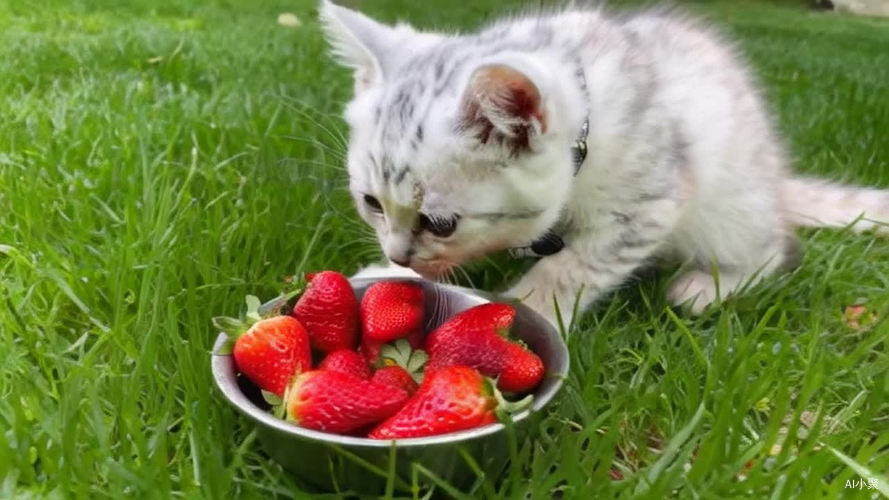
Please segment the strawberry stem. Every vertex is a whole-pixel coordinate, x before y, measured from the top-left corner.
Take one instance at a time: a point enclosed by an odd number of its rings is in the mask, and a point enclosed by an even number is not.
[[[507,327],[496,328],[495,331],[497,335],[506,339],[510,339],[510,330],[511,326],[507,326]]]
[[[515,414],[529,408],[533,402],[534,397],[530,394],[518,401],[507,401],[499,391],[495,393],[495,398],[498,402],[497,410],[509,414]]]
[[[497,404],[495,414],[501,422],[511,419],[511,415],[525,410],[529,408],[533,402],[534,397],[530,394],[518,401],[510,401],[506,400],[502,393],[496,388],[496,382],[491,379],[485,378],[487,387],[493,396]]]
[[[281,314],[283,309],[287,306],[291,299],[301,294],[305,290],[301,287],[297,287],[289,291],[283,293],[258,307],[258,313],[260,317],[267,317]]]
[[[222,316],[212,318],[212,325],[218,330],[227,334],[230,338],[237,337],[243,330],[244,323],[241,319]]]

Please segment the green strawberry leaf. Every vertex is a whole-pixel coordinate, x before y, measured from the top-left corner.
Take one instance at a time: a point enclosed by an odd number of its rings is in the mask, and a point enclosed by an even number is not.
[[[295,389],[297,380],[299,379],[301,374],[297,373],[288,384],[284,392],[283,397],[279,399],[280,402],[276,405],[272,405],[272,414],[277,418],[293,422],[297,421],[289,415],[287,411],[287,401],[289,401],[292,393]]]
[[[496,386],[497,382],[495,380],[485,377],[485,389],[492,394],[497,404],[495,414],[499,421],[503,422],[507,419],[511,419],[511,415],[529,409],[533,401],[534,397],[530,394],[520,400],[515,402],[506,400],[502,393]]]
[[[276,418],[284,420],[288,420],[286,413],[286,406],[282,400],[281,404],[276,405],[272,406],[272,413]]]
[[[405,339],[400,339],[392,344],[387,344],[382,347],[380,353],[381,366],[388,366],[395,365],[405,369],[418,384],[423,380],[423,369],[429,358],[428,354],[424,351],[419,349],[415,350],[411,348],[410,343]]]
[[[222,316],[212,318],[212,323],[216,329],[227,334],[231,338],[236,338],[245,330],[245,325],[242,320],[235,318]]]
[[[397,341],[391,344],[387,344],[382,347],[380,353],[381,358],[383,358],[383,364],[394,364],[406,369],[411,353],[411,348],[409,342],[405,339],[398,339]]]
[[[282,398],[275,394],[269,391],[261,390],[262,397],[267,403],[273,407],[276,407],[282,404],[283,402]]]
[[[408,361],[407,365],[406,370],[414,376],[418,373],[421,372],[427,362],[428,362],[429,358],[428,354],[422,350],[415,350],[411,355]]]

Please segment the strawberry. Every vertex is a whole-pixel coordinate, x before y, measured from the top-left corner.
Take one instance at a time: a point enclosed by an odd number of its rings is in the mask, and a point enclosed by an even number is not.
[[[545,371],[543,363],[539,356],[527,349],[521,344],[504,340],[503,367],[499,374],[497,385],[498,389],[507,392],[520,393],[528,391],[536,387],[543,378]]]
[[[464,366],[451,366],[429,373],[416,393],[400,410],[376,427],[368,436],[374,439],[396,439],[428,436],[466,430],[495,422],[499,418],[504,418],[507,412],[521,410],[531,402],[531,395],[517,403],[510,403],[503,400],[490,381],[481,375],[477,370]]]
[[[354,349],[358,339],[359,316],[357,299],[351,286],[346,277],[336,271],[324,271],[317,273],[311,273],[306,276],[307,282],[306,289],[293,308],[293,316],[300,320],[307,329],[313,349],[327,353],[342,349]]]
[[[344,434],[381,421],[393,415],[406,403],[408,396],[402,389],[360,378],[354,375],[333,371],[316,370],[303,373],[294,380],[284,397],[286,419],[302,427],[322,431]]]
[[[286,387],[295,375],[311,369],[311,354],[308,335],[302,324],[295,318],[281,315],[264,318],[259,315],[259,299],[253,296],[247,296],[248,311],[244,320],[220,317],[213,319],[214,324],[229,335],[229,341],[218,354],[226,354],[230,351],[234,358],[237,369],[262,390],[270,392],[280,397],[284,394]]]
[[[367,362],[363,356],[357,352],[346,349],[341,349],[330,353],[323,359],[318,368],[320,370],[334,371],[351,374],[363,379],[369,379],[371,376]]]
[[[437,343],[442,339],[446,339],[460,331],[469,330],[473,331],[494,329],[498,331],[508,329],[513,323],[515,316],[515,309],[510,305],[503,303],[489,302],[465,310],[453,316],[426,337],[425,348],[430,353],[437,350]]]
[[[498,378],[498,389],[509,392],[526,392],[537,386],[544,376],[544,367],[540,357],[522,345],[509,340],[502,335],[512,323],[515,312],[513,308],[507,304],[487,303],[466,310],[453,317],[427,336],[426,349],[429,355],[429,369],[434,370],[454,365],[464,365],[478,369],[483,375]]]
[[[390,366],[385,366],[376,370],[371,378],[372,381],[387,385],[398,387],[402,389],[410,395],[414,394],[419,386],[409,372],[400,366],[394,365]]]
[[[408,282],[388,281],[382,281],[373,284],[366,290],[360,305],[361,322],[364,336],[370,342],[385,343],[412,335],[422,331],[424,316],[424,300],[422,288],[417,284]]]

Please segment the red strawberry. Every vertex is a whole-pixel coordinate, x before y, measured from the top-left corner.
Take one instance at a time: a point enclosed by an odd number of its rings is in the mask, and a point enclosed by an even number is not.
[[[312,347],[319,351],[327,353],[342,349],[355,349],[358,337],[358,302],[353,290],[346,277],[336,271],[324,271],[306,276],[308,282],[305,291],[297,302],[293,309],[293,315],[302,322],[308,331]]]
[[[383,422],[370,433],[369,437],[375,439],[396,439],[428,436],[453,432],[469,429],[492,423],[497,420],[496,412],[515,411],[530,403],[531,395],[518,403],[506,403],[497,393],[491,382],[474,369],[464,366],[451,366],[428,374],[416,393],[403,408]]]
[[[311,369],[311,354],[308,335],[302,324],[295,318],[288,316],[260,317],[258,311],[260,305],[257,297],[247,296],[248,312],[244,321],[228,318],[214,318],[214,324],[229,334],[229,344],[224,349],[230,348],[238,370],[261,389],[282,397],[288,384],[295,375]]]
[[[417,284],[408,282],[382,281],[373,284],[366,290],[360,305],[361,322],[364,336],[370,341],[384,343],[409,336],[422,330],[424,317],[424,300],[422,288]]]
[[[428,353],[437,349],[437,343],[442,339],[446,339],[458,332],[466,330],[478,331],[499,330],[508,329],[513,323],[515,316],[515,310],[511,305],[503,303],[489,302],[467,309],[453,316],[426,337],[425,346]]]
[[[342,349],[330,353],[324,358],[318,367],[321,370],[334,371],[351,374],[363,379],[369,379],[371,375],[367,362],[363,356],[357,352],[346,349]]]
[[[520,344],[512,342],[500,334],[511,325],[515,313],[513,308],[507,304],[489,303],[468,309],[456,315],[427,336],[426,346],[429,357],[429,369],[434,370],[454,365],[465,365],[478,369],[483,375],[498,378],[498,389],[510,392],[524,392],[532,389],[538,385],[544,374],[543,363],[537,355]]]
[[[413,395],[419,386],[412,376],[402,367],[395,365],[390,366],[385,366],[376,370],[371,378],[372,381],[387,385],[398,387],[402,389],[410,395]]]
[[[501,391],[519,393],[528,391],[536,387],[543,378],[545,370],[542,360],[535,354],[520,344],[504,340],[503,367],[499,374],[497,386]]]
[[[350,374],[332,371],[315,370],[301,374],[293,382],[284,398],[286,413],[286,419],[302,427],[316,430],[342,434],[351,432],[373,423],[379,422],[396,413],[407,401],[408,395],[399,388],[362,379]]]

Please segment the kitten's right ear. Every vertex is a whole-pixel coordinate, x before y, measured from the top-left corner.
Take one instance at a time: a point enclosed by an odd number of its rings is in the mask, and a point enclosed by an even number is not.
[[[356,90],[362,90],[382,80],[384,76],[384,69],[382,57],[391,46],[394,35],[394,29],[377,22],[358,12],[334,4],[328,0],[322,0],[319,13],[322,26],[326,37],[332,48],[332,53],[341,64],[355,70]]]
[[[529,75],[511,66],[500,64],[479,66],[472,74],[462,99],[459,125],[460,129],[472,133],[482,144],[493,143],[508,146],[513,156],[531,150],[534,138],[547,130],[547,121],[543,98],[539,89]]]

